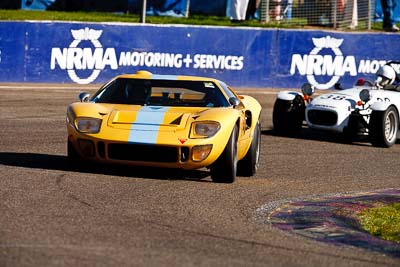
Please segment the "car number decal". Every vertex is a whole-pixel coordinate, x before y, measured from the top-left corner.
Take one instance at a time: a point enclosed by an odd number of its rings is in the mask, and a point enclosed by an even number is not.
[[[387,102],[391,102],[389,98],[386,97],[383,99],[379,97],[378,96],[377,101]]]
[[[320,99],[327,99],[338,100],[342,100],[346,99],[346,96],[333,94],[328,94],[330,95],[324,95],[320,96]]]

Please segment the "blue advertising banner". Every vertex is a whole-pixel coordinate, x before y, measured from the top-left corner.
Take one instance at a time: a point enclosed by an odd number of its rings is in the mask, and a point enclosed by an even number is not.
[[[400,51],[398,47],[400,36],[396,34],[376,33],[346,33],[319,31],[303,31],[294,33],[293,31],[284,31],[280,32],[277,46],[280,54],[280,62],[277,66],[275,75],[285,76],[292,81],[298,81],[305,80],[316,86],[319,89],[329,89],[339,82],[347,87],[353,85],[358,77],[362,77],[374,80],[374,75],[380,66],[391,60],[400,60]],[[286,81],[280,79],[279,83],[286,87],[291,87]]]
[[[27,24],[19,23],[8,22],[0,23],[0,81],[13,81],[24,82],[26,77],[25,72],[25,54],[26,28]]]
[[[210,76],[223,80],[236,87],[299,88],[303,83],[308,81],[320,89],[332,88],[337,81],[346,86],[352,85],[358,77],[373,78],[377,68],[388,60],[400,60],[400,35],[384,33],[341,33],[334,31],[319,31],[217,27],[158,25],[45,22],[0,22],[0,82],[35,82],[87,84],[104,82],[119,74],[136,72],[143,69],[158,74]]]

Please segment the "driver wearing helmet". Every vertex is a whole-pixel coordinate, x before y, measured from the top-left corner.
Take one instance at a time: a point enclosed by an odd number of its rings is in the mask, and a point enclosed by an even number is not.
[[[147,105],[149,101],[151,94],[151,87],[150,83],[146,82],[146,81],[138,83],[132,83],[126,80],[126,84],[124,90],[126,104],[145,105]]]
[[[399,77],[394,69],[391,65],[387,64],[379,68],[376,74],[377,78],[376,77],[375,84],[376,86],[381,89],[392,90],[400,91],[400,86],[399,84],[395,85],[393,83],[398,80]]]

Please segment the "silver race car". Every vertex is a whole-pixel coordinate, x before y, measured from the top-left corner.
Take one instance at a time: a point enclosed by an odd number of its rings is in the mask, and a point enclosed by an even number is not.
[[[353,88],[346,89],[342,89],[340,84],[336,85],[334,90],[313,97],[315,90],[311,84],[303,84],[301,92],[293,91],[282,91],[278,93],[273,110],[273,123],[274,131],[280,135],[294,135],[299,133],[305,121],[307,126],[311,129],[325,130],[343,133],[346,138],[351,141],[356,137],[360,135],[367,136],[372,145],[379,147],[390,147],[396,143],[396,140],[400,138],[399,124],[400,98],[400,77],[399,72],[400,62],[391,61],[380,67],[376,74],[376,81],[371,81],[363,79],[359,79]]]

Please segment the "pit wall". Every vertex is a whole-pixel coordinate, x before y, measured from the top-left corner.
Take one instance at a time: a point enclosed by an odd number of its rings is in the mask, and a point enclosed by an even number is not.
[[[359,77],[374,79],[374,74],[379,66],[390,60],[400,60],[400,35],[381,32],[373,33],[361,33],[318,30],[269,29],[236,27],[210,27],[169,25],[128,24],[42,22],[0,22],[0,82],[55,83],[101,84],[120,74],[146,70],[156,74],[208,76],[220,79],[235,87],[272,88],[298,88],[305,82],[310,82],[319,89],[332,88],[336,82],[342,83],[344,87],[352,86]]]

